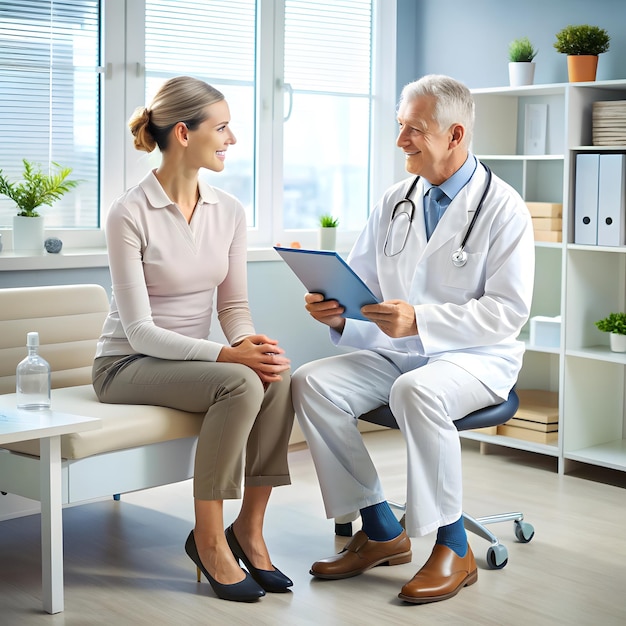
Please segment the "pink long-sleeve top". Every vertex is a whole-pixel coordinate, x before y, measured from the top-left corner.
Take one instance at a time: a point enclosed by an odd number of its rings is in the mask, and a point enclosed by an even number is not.
[[[152,171],[136,186],[129,190],[112,204],[105,228],[112,284],[111,306],[97,345],[96,356],[143,354],[165,359],[216,361],[223,344],[209,340],[213,308],[217,307],[218,319],[225,336],[231,345],[255,333],[247,298],[247,234],[244,208],[236,198],[203,182],[199,182],[199,200],[189,224],[177,207],[168,197]]]

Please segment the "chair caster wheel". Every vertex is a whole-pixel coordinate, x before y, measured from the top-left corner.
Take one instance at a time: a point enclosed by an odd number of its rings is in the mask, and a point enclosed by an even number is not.
[[[522,521],[514,521],[514,530],[517,540],[522,543],[527,543],[531,541],[535,534],[534,527],[530,524],[526,522]]]
[[[486,559],[488,565],[490,569],[501,569],[505,567],[508,562],[508,550],[504,545],[498,544],[499,545],[492,546],[488,549]]]

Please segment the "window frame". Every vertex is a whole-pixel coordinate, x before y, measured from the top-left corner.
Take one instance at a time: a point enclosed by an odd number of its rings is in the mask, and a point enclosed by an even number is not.
[[[143,0],[102,0],[100,7],[101,33],[101,66],[93,69],[100,75],[101,103],[100,132],[100,166],[99,229],[46,229],[46,235],[62,238],[65,250],[102,249],[105,245],[104,226],[109,208],[116,198],[145,175],[128,131],[127,121],[136,107],[144,104],[144,28],[145,4]],[[284,5],[283,0],[258,0],[257,83],[256,81],[257,117],[255,202],[257,211],[257,227],[248,229],[248,249],[269,248],[277,242],[297,240],[305,247],[317,247],[317,230],[280,231],[276,226],[282,223],[283,174],[282,169],[282,122],[284,111],[283,48],[273,43],[283,31]],[[370,162],[370,196],[372,206],[403,169],[395,143],[396,130],[396,38],[397,16],[396,0],[373,0],[373,94],[370,132],[374,148]],[[337,244],[338,250],[348,250],[359,232],[339,229]],[[1,234],[12,232],[6,228]],[[366,207],[367,216],[372,207]]]

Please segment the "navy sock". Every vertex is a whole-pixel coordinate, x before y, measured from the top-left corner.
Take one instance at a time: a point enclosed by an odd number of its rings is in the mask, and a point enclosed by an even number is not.
[[[444,545],[452,549],[461,558],[466,555],[468,544],[466,532],[464,526],[463,519],[462,517],[454,523],[439,528],[438,530],[436,542],[437,544]]]
[[[376,541],[387,541],[395,538],[400,535],[403,529],[387,502],[383,502],[370,506],[360,510],[362,521],[362,529],[369,539]]]

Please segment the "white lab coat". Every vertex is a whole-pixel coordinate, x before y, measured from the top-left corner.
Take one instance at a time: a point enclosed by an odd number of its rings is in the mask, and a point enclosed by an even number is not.
[[[383,251],[393,205],[405,197],[413,177],[390,188],[374,210],[347,260],[372,290],[384,300],[401,299],[415,306],[418,335],[399,339],[389,338],[371,322],[347,319],[342,335],[331,330],[331,337],[337,345],[362,349],[302,365],[292,376],[292,396],[296,413],[314,459],[328,518],[346,516],[385,499],[378,475],[356,426],[355,417],[388,401],[406,439],[408,464],[406,529],[410,536],[422,536],[458,519],[462,511],[462,475],[460,442],[453,422],[474,410],[506,398],[521,368],[524,346],[516,337],[529,315],[534,277],[534,240],[530,215],[522,199],[494,174],[480,214],[466,244],[467,264],[459,269],[452,264],[451,255],[459,247],[486,186],[485,168],[479,166],[471,179],[448,206],[430,240],[426,240],[423,209],[424,188],[420,181],[414,192],[415,212],[404,251],[390,258]]]
[[[487,172],[479,165],[470,181],[456,196],[445,211],[430,240],[426,240],[423,206],[424,190],[420,180],[414,193],[415,214],[404,250],[394,257],[387,257],[383,251],[392,209],[405,196],[414,176],[390,188],[375,208],[347,261],[374,293],[384,300],[399,299],[414,304],[419,337],[392,339],[383,333],[372,323],[348,319],[341,336],[332,333],[337,344],[373,350],[392,360],[404,372],[423,363],[425,359],[444,359],[468,370],[501,398],[505,399],[516,380],[522,361],[524,346],[516,338],[529,315],[534,279],[534,241],[531,218],[526,206],[518,194],[494,174],[488,194],[465,247],[468,257],[466,265],[460,268],[453,266],[451,255],[460,245],[485,188]]]

